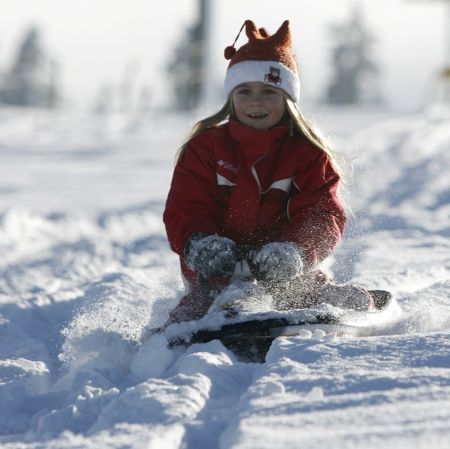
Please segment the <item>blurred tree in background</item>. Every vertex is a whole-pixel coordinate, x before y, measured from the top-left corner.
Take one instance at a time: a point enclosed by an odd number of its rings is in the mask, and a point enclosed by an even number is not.
[[[175,49],[173,58],[169,63],[167,68],[171,81],[174,97],[176,107],[183,111],[192,110],[198,105],[200,99],[201,87],[201,53],[202,49],[200,37],[200,24],[198,23],[187,29],[181,40]]]
[[[54,108],[60,103],[61,99],[60,91],[58,86],[59,72],[59,68],[55,60],[48,55],[42,44],[40,30],[35,26],[32,27],[26,31],[14,57],[10,69],[5,72],[0,80],[0,103],[6,105],[11,105],[23,107],[31,107]]]
[[[198,0],[198,18],[196,23],[187,29],[181,38],[173,53],[173,57],[169,62],[167,68],[174,94],[175,106],[181,110],[186,111],[194,109],[199,106],[207,94],[205,89],[208,85],[209,81],[207,77],[209,57],[209,44],[208,40],[211,39],[209,31],[212,12],[212,2],[209,0]]]
[[[119,79],[112,83],[105,84],[101,84],[90,108],[91,112],[99,116],[119,115],[126,116],[135,124],[139,122],[151,114],[153,107],[153,92],[147,84],[143,84],[139,79],[139,74],[141,65],[139,61],[135,59],[131,59],[126,62],[124,70]]]
[[[357,103],[370,104],[381,103],[382,97],[379,86],[380,67],[373,58],[373,48],[375,41],[373,34],[368,30],[360,8],[355,7],[347,21],[331,26],[331,38],[333,45],[332,52],[333,74],[326,93],[326,101],[331,104],[353,104]]]

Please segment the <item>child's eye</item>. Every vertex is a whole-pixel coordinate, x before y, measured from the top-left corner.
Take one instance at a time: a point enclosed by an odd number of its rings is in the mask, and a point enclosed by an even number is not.
[[[240,89],[236,92],[239,94],[246,95],[250,93],[250,89],[244,88]]]
[[[276,92],[275,90],[271,89],[264,89],[263,92],[265,94],[275,94]]]

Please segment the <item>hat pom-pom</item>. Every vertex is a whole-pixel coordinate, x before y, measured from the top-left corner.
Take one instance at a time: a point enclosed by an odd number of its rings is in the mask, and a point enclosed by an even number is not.
[[[236,50],[234,46],[227,46],[224,51],[224,55],[226,60],[231,60],[236,53]]]

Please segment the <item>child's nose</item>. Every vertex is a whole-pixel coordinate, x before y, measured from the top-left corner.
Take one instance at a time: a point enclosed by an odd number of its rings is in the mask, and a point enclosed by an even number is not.
[[[262,95],[259,93],[253,93],[250,100],[251,100],[252,103],[260,103],[262,100]]]

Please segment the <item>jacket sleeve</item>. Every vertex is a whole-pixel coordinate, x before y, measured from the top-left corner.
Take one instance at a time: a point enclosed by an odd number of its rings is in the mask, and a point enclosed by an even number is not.
[[[312,159],[309,163],[307,168],[296,174],[294,179],[295,191],[288,204],[288,223],[283,232],[282,240],[295,243],[304,250],[308,264],[313,267],[332,253],[337,243],[341,240],[346,220],[344,209],[337,195],[337,190],[340,178],[332,166],[327,155],[322,151],[316,150]]]
[[[216,169],[213,149],[210,142],[200,135],[190,141],[181,160],[177,164],[174,171],[170,190],[168,196],[163,217],[169,242],[172,250],[182,256],[186,241],[193,232],[202,232],[213,234],[218,232],[217,218],[221,215],[215,200],[216,184]]]

